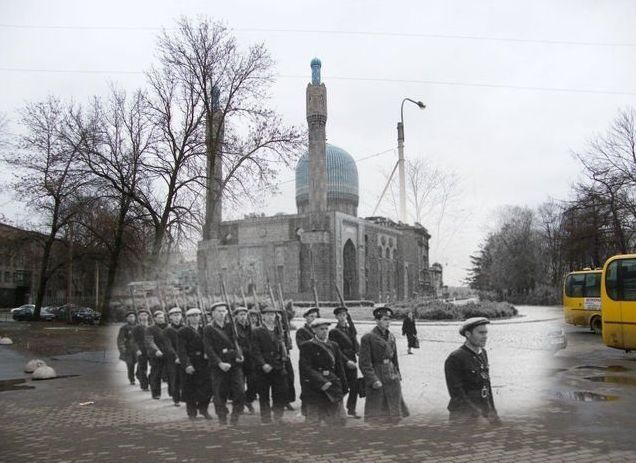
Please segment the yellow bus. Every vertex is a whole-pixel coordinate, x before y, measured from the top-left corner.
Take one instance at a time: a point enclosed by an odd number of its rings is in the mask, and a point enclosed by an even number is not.
[[[598,270],[584,269],[585,270],[572,272],[565,276],[563,290],[563,297],[564,317],[566,322],[575,325],[588,327],[597,334],[601,334],[602,329],[601,304],[601,280],[602,270]]]
[[[604,265],[601,286],[602,321],[603,341],[607,346],[628,351],[636,349],[636,254],[614,256],[608,259]]]

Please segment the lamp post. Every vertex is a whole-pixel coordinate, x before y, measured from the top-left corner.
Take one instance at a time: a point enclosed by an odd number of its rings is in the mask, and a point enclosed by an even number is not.
[[[401,104],[401,121],[397,124],[398,140],[398,146],[399,162],[398,160],[399,174],[400,200],[400,220],[404,223],[406,223],[406,195],[405,174],[404,151],[404,132],[403,113],[404,103],[408,101],[416,105],[421,109],[425,109],[426,106],[420,101],[416,101],[409,98],[404,98]]]

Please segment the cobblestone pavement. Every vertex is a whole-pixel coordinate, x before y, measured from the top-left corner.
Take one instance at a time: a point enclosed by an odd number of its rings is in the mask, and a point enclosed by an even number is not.
[[[446,412],[447,394],[440,389],[438,358],[453,349],[458,339],[444,329],[422,330],[423,348],[414,356],[401,356],[406,374],[404,392],[414,415],[391,427],[372,427],[359,420],[348,419],[346,428],[308,428],[296,412],[286,412],[287,426],[260,426],[257,416],[244,415],[238,428],[220,427],[216,421],[187,420],[183,407],[174,407],[166,396],[158,401],[126,383],[123,363],[117,362],[114,352],[89,353],[45,359],[62,375],[77,375],[41,382],[25,380],[33,389],[0,391],[0,462],[113,462],[125,459],[136,462],[180,461],[235,462],[437,462],[636,462],[636,443],[631,440],[633,395],[628,385],[589,384],[602,392],[609,387],[621,400],[584,403],[553,399],[551,391],[579,389],[586,374],[576,356],[576,344],[550,361],[532,348],[514,349],[514,337],[501,330],[498,342],[493,327],[492,360],[500,370],[494,381],[500,392],[496,398],[505,425],[492,429],[485,424],[475,429],[458,429],[448,426]],[[576,334],[573,338],[587,354],[588,366],[620,363],[632,368],[617,374],[630,376],[635,362],[597,357],[594,338]],[[516,365],[527,361],[535,362],[529,368]],[[27,376],[17,371],[14,378]],[[12,353],[12,363],[20,363]],[[516,394],[523,398],[515,403]]]

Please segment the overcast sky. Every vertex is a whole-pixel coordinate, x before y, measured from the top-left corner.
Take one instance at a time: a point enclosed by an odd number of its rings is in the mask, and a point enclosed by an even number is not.
[[[131,89],[144,84],[143,72],[152,63],[156,36],[162,26],[171,28],[179,15],[204,15],[226,22],[243,45],[264,41],[276,61],[279,79],[272,89],[272,103],[290,124],[305,124],[305,87],[310,78],[309,62],[314,56],[323,60],[322,74],[328,93],[327,139],[358,158],[386,152],[358,163],[361,201],[358,215],[370,216],[384,184],[383,172],[390,171],[396,159],[396,127],[403,97],[421,100],[428,106],[423,112],[414,106],[405,106],[405,150],[407,158],[424,157],[445,170],[456,172],[461,180],[461,196],[439,233],[425,218],[424,223],[432,233],[430,258],[445,265],[445,282],[454,286],[464,279],[469,259],[489,229],[496,210],[507,204],[535,206],[551,197],[565,199],[580,170],[570,152],[582,149],[591,136],[605,130],[620,108],[636,104],[636,2],[630,0],[514,1],[449,0],[400,2],[376,1],[107,1],[0,1],[0,111],[14,121],[16,109],[26,102],[45,98],[50,94],[82,101],[94,94],[105,94],[109,80]],[[281,174],[280,196],[270,198],[265,213],[295,211],[293,170]],[[5,191],[0,197],[0,212],[19,224],[28,218]],[[3,171],[0,180],[5,184],[9,174]]]

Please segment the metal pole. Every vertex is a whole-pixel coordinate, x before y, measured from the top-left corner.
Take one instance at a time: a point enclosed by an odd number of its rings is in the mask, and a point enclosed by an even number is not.
[[[399,187],[400,193],[399,197],[400,205],[400,219],[403,223],[407,223],[406,214],[406,196],[405,173],[404,146],[404,126],[402,121],[397,123],[398,141],[398,155],[399,177]]]
[[[99,263],[100,262],[96,261],[96,270],[95,291],[95,310],[99,310]]]

